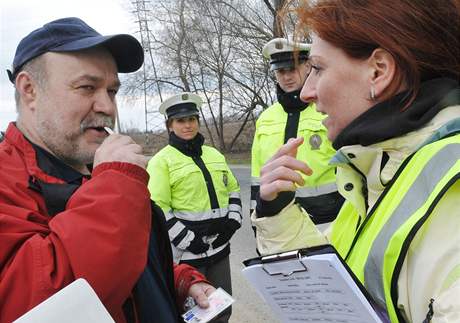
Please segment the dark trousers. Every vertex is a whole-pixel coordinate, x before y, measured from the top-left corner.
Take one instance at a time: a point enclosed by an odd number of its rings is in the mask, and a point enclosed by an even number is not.
[[[229,256],[228,256],[217,262],[207,266],[197,267],[197,270],[206,276],[207,280],[216,288],[220,287],[225,290],[228,294],[232,295],[231,278]],[[210,322],[217,323],[227,323],[231,315],[231,307],[229,307],[219,316]]]

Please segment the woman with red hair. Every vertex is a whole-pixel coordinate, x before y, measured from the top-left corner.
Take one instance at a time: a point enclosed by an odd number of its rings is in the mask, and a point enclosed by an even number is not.
[[[418,1],[408,0],[320,0],[300,3],[295,10],[298,15],[298,31],[310,33],[312,43],[309,61],[311,71],[302,89],[301,99],[316,102],[318,110],[328,116],[323,122],[337,152],[330,162],[337,167],[337,182],[339,190],[346,200],[327,237],[371,295],[382,315],[392,322],[460,322],[460,212],[457,207],[460,196],[460,10],[459,0]],[[258,231],[258,250],[265,254],[308,246],[314,238],[309,220],[302,209],[292,201],[278,214],[271,217],[251,217]],[[295,184],[301,185],[303,180],[298,172],[311,173],[307,165],[295,159],[296,151],[303,139],[297,138],[284,145],[262,170],[259,209],[263,211],[265,202],[273,200],[281,191],[295,190]]]

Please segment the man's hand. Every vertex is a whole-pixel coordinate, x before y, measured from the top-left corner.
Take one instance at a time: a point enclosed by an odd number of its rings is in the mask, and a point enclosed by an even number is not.
[[[260,179],[260,198],[266,201],[273,201],[278,195],[278,193],[285,191],[296,191],[296,184],[302,186],[304,183],[303,177],[297,172],[299,171],[307,175],[311,175],[312,171],[307,164],[296,159],[297,149],[304,141],[303,137],[298,137],[300,138],[291,139],[279,149],[271,159],[267,161],[261,170]]]
[[[94,169],[98,165],[105,162],[124,162],[134,164],[145,169],[149,159],[142,154],[142,147],[134,142],[132,138],[128,136],[117,134],[110,134],[103,142],[96,151],[93,165]]]
[[[192,297],[197,304],[202,308],[208,308],[209,306],[208,296],[216,289],[213,286],[203,282],[192,284],[188,292],[188,296]]]

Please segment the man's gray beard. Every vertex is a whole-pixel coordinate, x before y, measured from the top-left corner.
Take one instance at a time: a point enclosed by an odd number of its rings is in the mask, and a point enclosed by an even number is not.
[[[78,168],[84,165],[92,164],[94,159],[94,152],[86,152],[82,151],[76,141],[79,136],[64,136],[64,140],[66,143],[66,149],[62,149],[62,147],[54,142],[49,142],[45,141],[46,146],[55,154],[55,156],[68,165],[75,168]]]
[[[86,152],[86,153],[82,151],[77,142],[78,138],[83,132],[77,134],[57,133],[55,129],[53,129],[54,124],[44,121],[39,128],[39,134],[46,147],[59,159],[68,165],[74,168],[79,168],[82,166],[93,163],[94,157],[94,153]]]
[[[60,128],[48,120],[41,120],[39,128],[39,134],[46,147],[58,158],[68,165],[79,170],[83,166],[92,164],[94,160],[95,151],[88,151],[79,146],[78,141],[79,137],[83,134],[86,129],[90,127],[102,127],[106,126],[113,128],[114,123],[111,117],[103,114],[95,114],[89,116],[83,120],[80,126],[80,132],[76,134],[59,133],[55,130]],[[102,138],[98,144],[102,144],[103,140]]]

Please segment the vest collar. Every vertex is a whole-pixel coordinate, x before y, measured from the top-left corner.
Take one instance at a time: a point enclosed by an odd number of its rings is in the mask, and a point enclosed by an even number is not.
[[[337,167],[337,180],[339,192],[354,205],[361,215],[365,215],[373,205],[388,183],[393,177],[404,160],[421,147],[452,134],[460,132],[460,104],[442,110],[422,128],[400,137],[387,140],[369,146],[355,145],[347,146],[340,148],[330,162]],[[355,189],[350,190],[348,185],[348,190],[344,188],[349,182]]]

